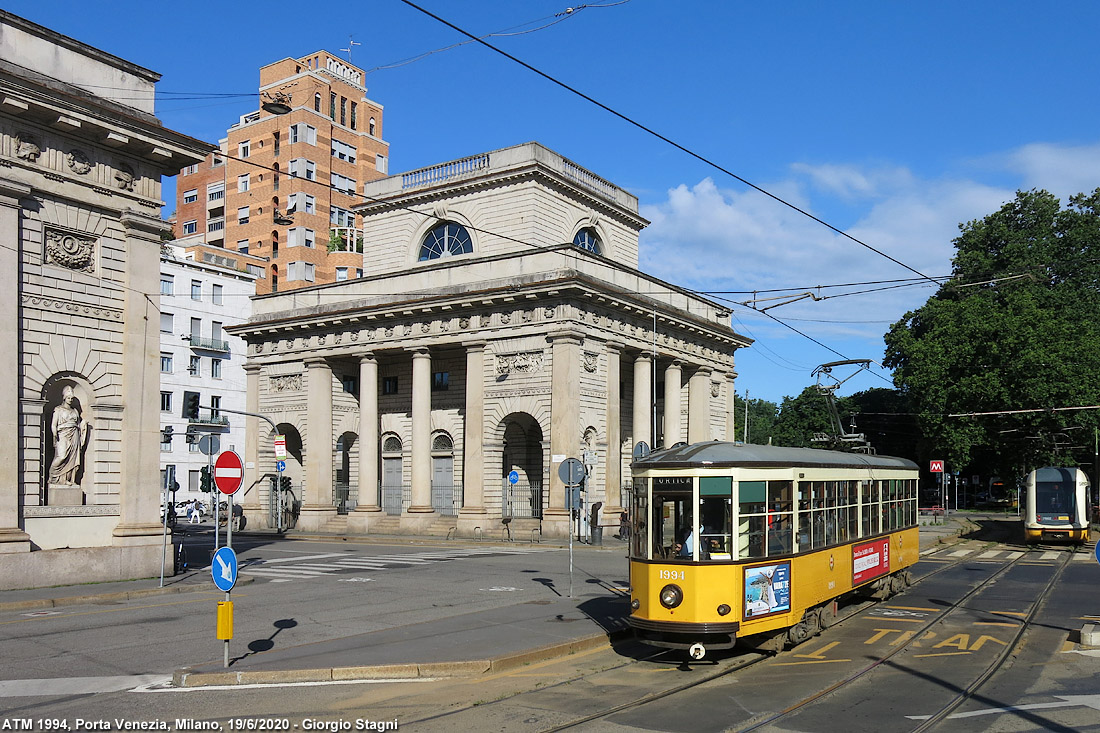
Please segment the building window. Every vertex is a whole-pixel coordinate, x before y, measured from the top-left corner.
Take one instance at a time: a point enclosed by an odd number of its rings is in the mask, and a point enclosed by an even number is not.
[[[350,128],[354,130],[357,129],[357,105],[353,100],[351,103]]]
[[[340,97],[340,125],[346,125],[346,119],[347,101],[345,97]]]
[[[337,95],[330,91],[329,107],[329,111],[330,119],[335,121],[336,117],[336,99]]]
[[[291,144],[298,143],[306,143],[312,145],[316,145],[317,135],[317,129],[303,122],[289,126],[289,141]]]
[[[197,376],[200,374],[201,362],[201,357],[192,354],[189,358],[188,374],[192,376]]]
[[[222,376],[222,359],[212,358],[211,361],[211,377],[219,380]]]
[[[224,181],[207,185],[207,192],[208,202],[212,202],[224,199],[225,195],[225,186]]]
[[[598,255],[602,255],[602,244],[595,230],[590,227],[586,227],[577,232],[573,241],[574,245]]]
[[[247,224],[249,221],[249,206],[238,208],[237,216],[238,224]]]
[[[245,240],[238,240],[237,245],[237,251],[243,254],[247,254],[249,251],[249,242],[246,238]]]
[[[220,408],[221,400],[221,396],[212,395],[210,398],[210,404],[211,412],[212,416],[217,417],[219,416],[218,409],[216,408]]]
[[[189,453],[194,453],[199,452],[200,448],[198,438],[199,436],[192,433],[187,435],[187,444]]]
[[[215,283],[212,287],[212,302],[217,305],[223,305],[223,286]],[[247,244],[246,246],[246,252],[247,250]]]
[[[172,373],[172,357],[170,354],[160,353],[160,372],[168,374]]]
[[[358,278],[362,278],[363,276],[363,269],[361,268],[356,268],[355,273],[355,277]]]
[[[288,196],[288,206],[287,213],[290,214],[299,211],[309,214],[316,214],[315,201],[315,196],[303,193],[293,193]]]
[[[382,377],[382,395],[391,395],[398,394],[398,376]]]
[[[190,220],[192,221],[185,222],[182,226],[182,233],[185,235],[195,234],[197,231],[197,220]]]
[[[248,158],[250,154],[250,141],[244,141],[238,144],[238,148],[239,158]]]
[[[288,171],[291,176],[304,178],[308,180],[315,180],[316,172],[316,166],[314,162],[304,158],[297,158],[290,161]]]
[[[225,159],[216,154],[212,158],[211,168],[217,168],[223,166],[225,163]]]
[[[160,294],[170,296],[174,294],[174,277],[171,275],[162,274],[160,277]]]
[[[314,108],[316,112],[321,112],[321,108],[322,100],[320,92],[314,94]]]
[[[287,277],[288,281],[300,280],[310,282],[314,282],[314,263],[300,262],[290,262],[288,266]]]
[[[449,372],[433,372],[432,391],[447,391],[449,388]]]
[[[333,205],[330,212],[330,223],[339,227],[355,227],[355,214],[348,210]]]
[[[245,192],[250,190],[250,174],[243,174],[238,176],[237,187],[238,185],[238,192]]]
[[[174,332],[174,318],[173,313],[161,312],[161,320],[160,331],[163,333],[168,333],[170,334]]]
[[[201,281],[197,280],[191,280],[191,287],[190,296],[193,301],[201,301],[202,297],[202,288]]]
[[[454,255],[465,254],[472,252],[472,241],[466,229],[461,225],[454,222],[443,222],[428,232],[422,244],[418,260],[423,261],[444,258]]]
[[[356,187],[356,181],[348,177],[335,173],[330,173],[330,184],[339,191],[349,195],[354,195]]]
[[[198,164],[193,164],[185,167],[182,172],[182,175],[192,175],[196,173],[198,168]]]
[[[358,379],[356,376],[348,375],[342,375],[341,379],[344,392],[354,395],[358,395]]]
[[[160,410],[163,412],[171,412],[172,408],[172,392],[168,391],[162,391],[160,394]]]
[[[295,227],[288,230],[287,243],[289,247],[302,246],[313,248],[315,241],[315,234],[314,230],[306,227]]]
[[[372,136],[376,136],[376,120],[372,116],[369,120],[369,134]]]
[[[335,267],[335,277],[336,281],[345,281],[348,279],[348,275],[349,267]]]
[[[376,170],[381,173],[386,174],[388,169],[387,168],[387,160],[386,156],[377,153],[376,158]]]
[[[186,191],[183,196],[183,203],[188,204],[197,202],[197,189],[191,189],[193,190]]]
[[[351,163],[356,163],[356,147],[333,138],[331,142],[331,148],[332,156]]]
[[[212,341],[223,341],[223,336],[222,323],[217,321],[212,321],[211,324],[210,336]]]
[[[167,430],[162,430],[161,434],[160,449],[161,452],[171,452],[172,448],[172,438],[171,440],[172,433],[167,432]]]

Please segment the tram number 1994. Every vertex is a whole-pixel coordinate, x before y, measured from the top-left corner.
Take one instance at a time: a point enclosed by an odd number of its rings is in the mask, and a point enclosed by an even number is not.
[[[682,580],[686,577],[684,571],[664,570],[659,570],[659,578],[662,580]]]

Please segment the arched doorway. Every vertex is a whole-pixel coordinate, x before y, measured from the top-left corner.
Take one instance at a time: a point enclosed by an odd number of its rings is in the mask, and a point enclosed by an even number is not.
[[[294,526],[303,497],[304,458],[303,441],[301,435],[296,427],[288,423],[278,423],[276,429],[276,434],[284,436],[286,446],[287,456],[282,474],[282,500],[279,502],[279,489],[276,475],[271,475],[271,485],[272,489],[269,493],[269,507],[272,519],[271,526],[286,529]],[[283,516],[281,521],[278,516],[281,509]]]
[[[456,501],[456,495],[454,477],[454,447],[453,440],[448,433],[441,431],[432,436],[432,449],[431,453],[432,467],[432,507],[440,514],[446,516],[456,516],[458,508]]]
[[[392,433],[388,433],[382,436],[381,444],[382,458],[381,493],[382,507],[387,515],[400,515],[409,504],[411,500],[411,486],[407,492],[403,479],[403,445],[400,437]]]
[[[522,518],[541,518],[545,502],[543,491],[544,463],[543,436],[541,425],[528,413],[511,413],[502,420],[503,444],[501,467],[502,493],[501,509],[503,517]]]

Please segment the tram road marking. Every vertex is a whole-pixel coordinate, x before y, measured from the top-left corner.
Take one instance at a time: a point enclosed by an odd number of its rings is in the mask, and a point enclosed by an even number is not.
[[[1001,551],[999,550],[991,550],[978,555],[978,559],[988,559],[997,557]]]
[[[348,552],[342,552],[338,553],[330,553],[317,555],[299,556],[295,556],[283,558],[276,558],[260,560],[262,564],[269,564],[291,562],[300,562],[306,560],[310,560],[337,557],[347,557],[352,554]]]
[[[939,612],[943,609],[939,608],[915,607],[888,605],[882,607],[885,608],[908,611],[927,612]]]
[[[1100,711],[1100,694],[1093,695],[1075,695],[1069,696],[1053,695],[1062,702],[1037,703],[993,708],[951,714],[946,719],[959,719],[989,715],[1011,713],[1022,711],[1048,709],[1066,707],[1089,707]],[[910,715],[905,717],[912,720],[929,720],[932,716],[927,715]]]
[[[796,662],[784,662],[776,663],[772,666],[793,666],[828,663],[851,662],[851,659],[825,659],[821,660],[811,660]]]
[[[824,660],[827,658],[823,656],[825,652],[840,644],[840,642],[831,642],[826,644],[815,652],[811,653],[795,654],[793,656],[800,658]]]
[[[951,557],[964,557],[969,556],[973,552],[970,550],[958,550],[946,554]]]
[[[172,681],[171,675],[157,674],[137,675],[94,677],[82,677],[0,681],[0,698],[62,696],[107,693],[128,690],[140,685],[161,684]]]
[[[1058,559],[1062,554],[1062,553],[1055,551],[1048,551],[1043,553],[1043,555],[1038,559],[1045,561]]]

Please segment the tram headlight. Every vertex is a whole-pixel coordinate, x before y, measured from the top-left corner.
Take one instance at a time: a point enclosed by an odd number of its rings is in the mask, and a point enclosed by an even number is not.
[[[630,604],[631,609],[635,611],[637,611],[640,607],[640,601],[637,599],[633,599]]]
[[[659,596],[660,603],[665,607],[670,609],[678,607],[683,602],[683,593],[680,587],[674,584],[668,584],[661,589]]]
[[[722,604],[717,607],[717,613],[722,616],[728,615],[731,611],[731,607],[727,604]]]

